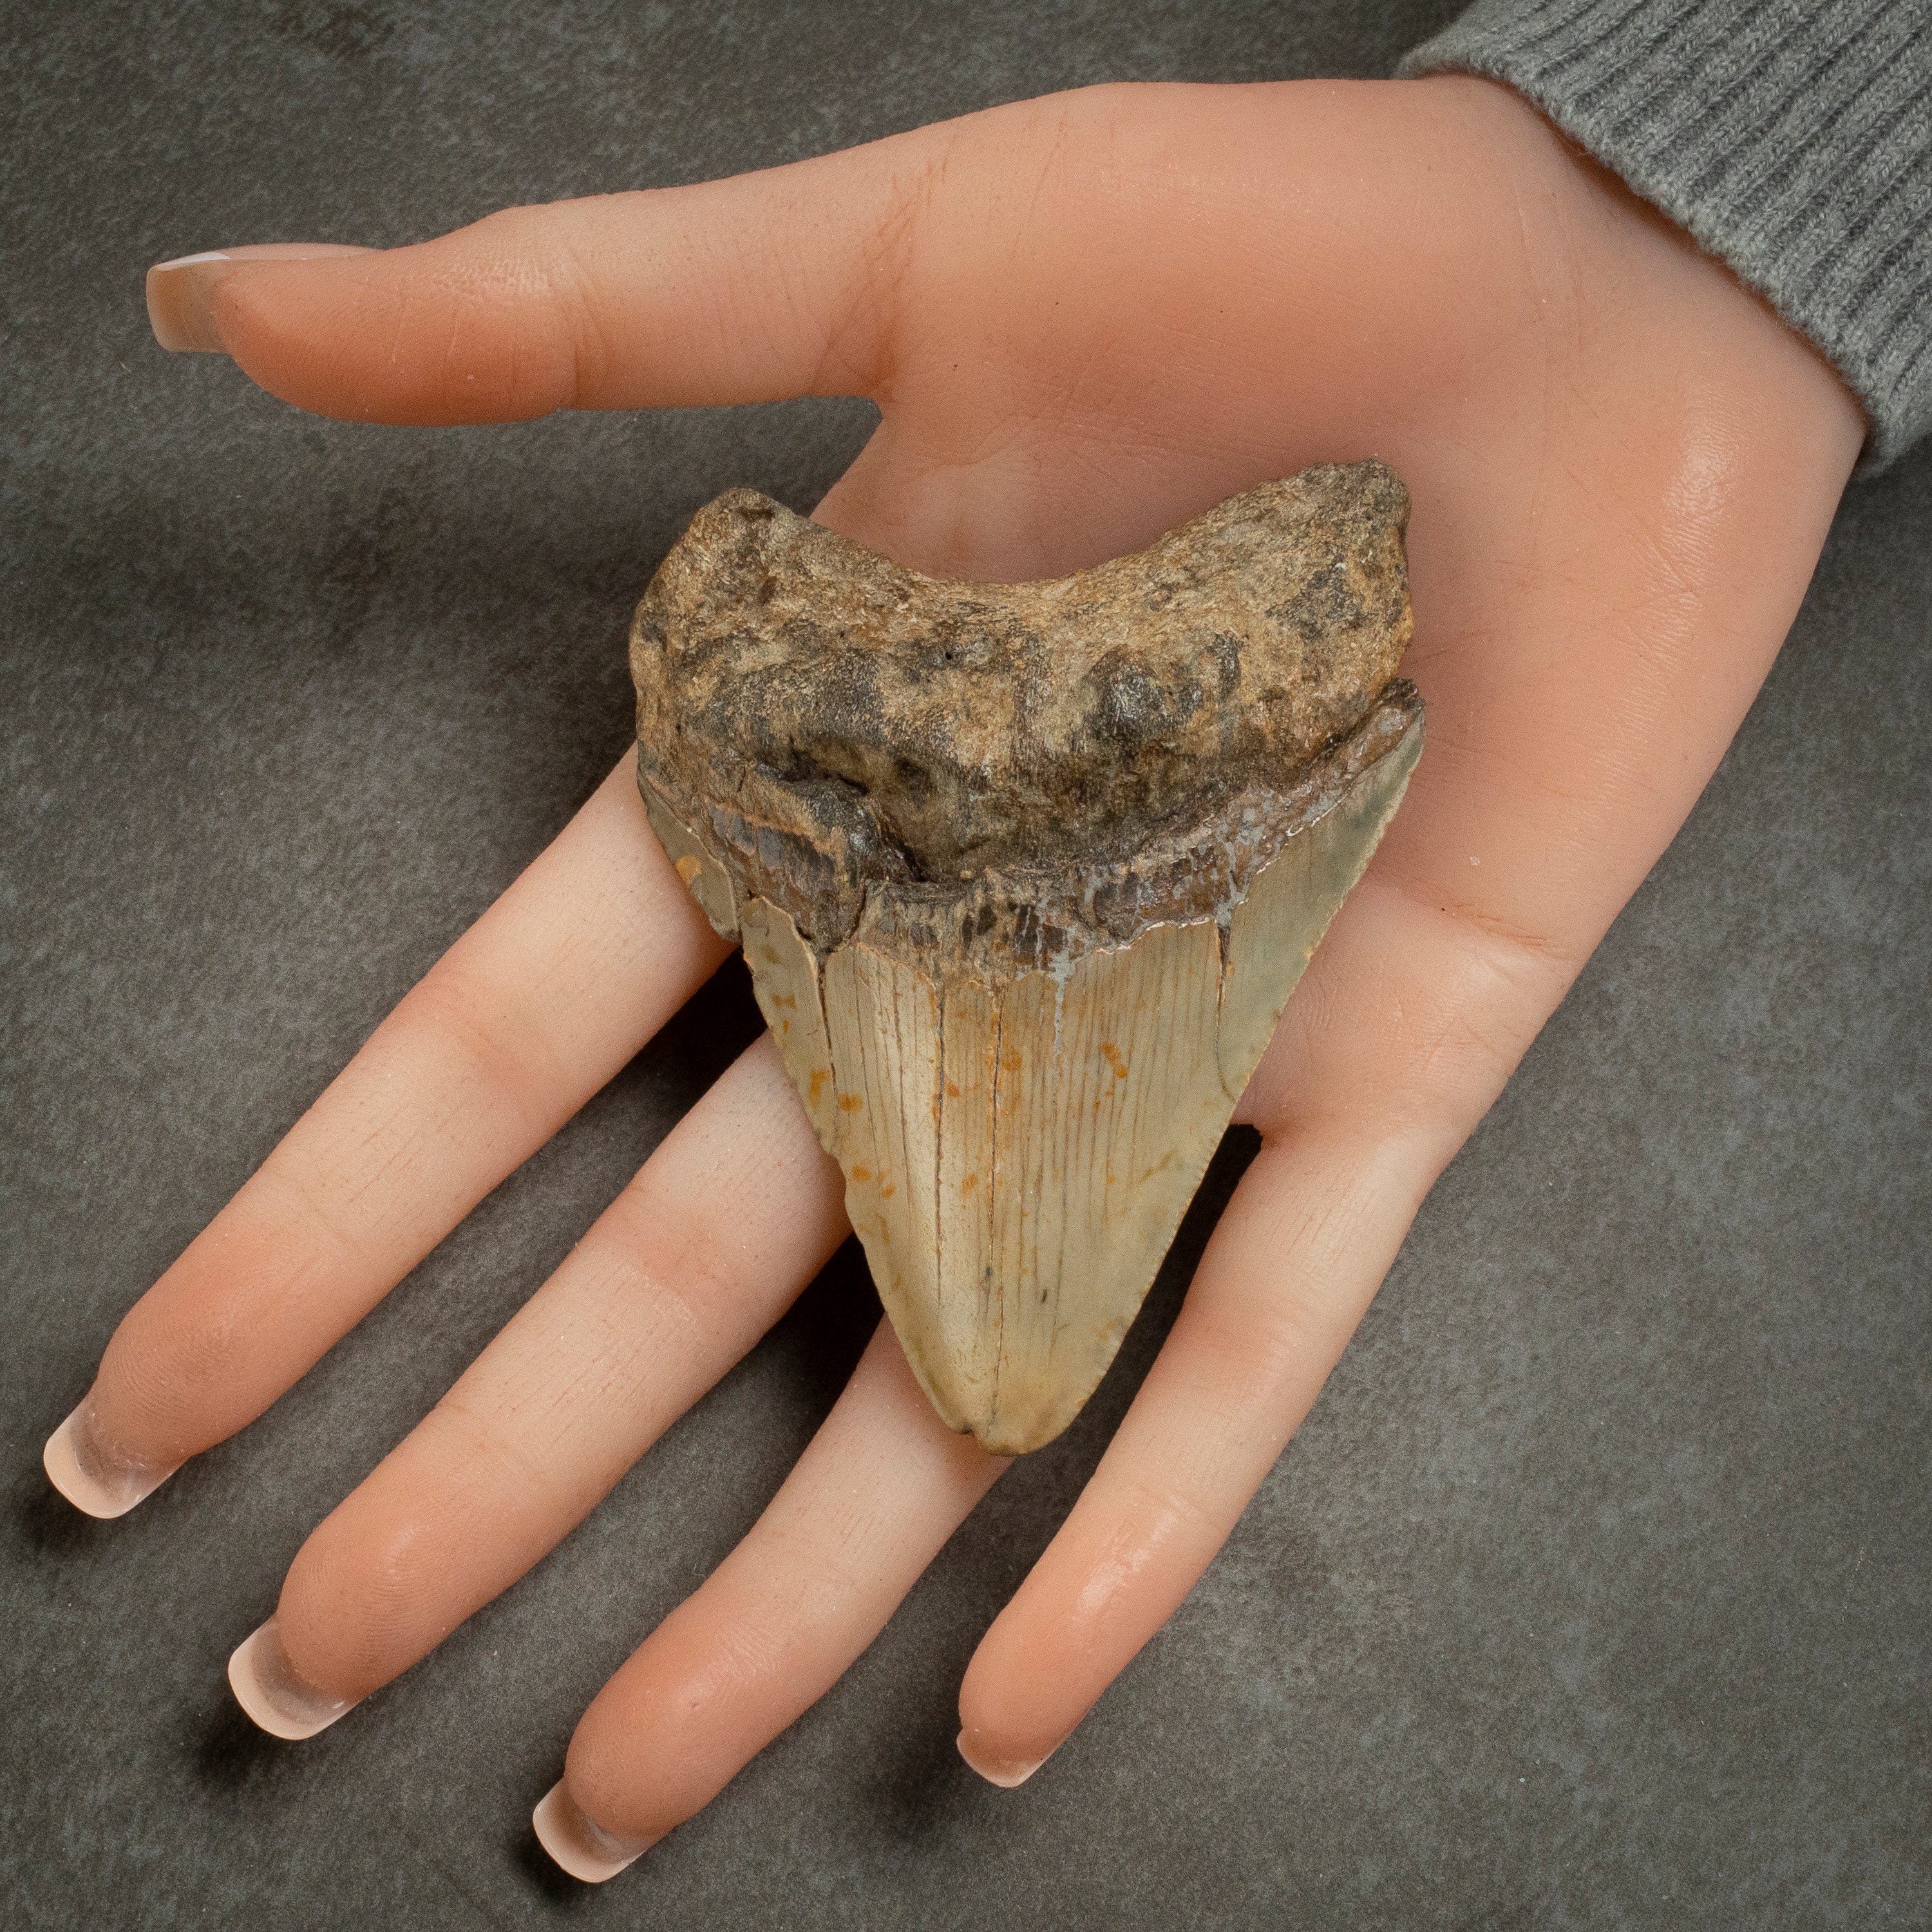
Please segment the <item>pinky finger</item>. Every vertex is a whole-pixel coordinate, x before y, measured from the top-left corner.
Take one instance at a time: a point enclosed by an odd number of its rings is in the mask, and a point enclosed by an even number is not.
[[[1060,1744],[1182,1600],[1212,1559],[1310,1406],[1370,1301],[1448,1150],[1439,1137],[1420,1134],[1370,1140],[1334,1130],[1265,1142],[1216,1228],[1174,1328],[1122,1425],[1067,1521],[981,1642],[961,1688],[959,1751],[975,1770],[1002,1787],[1022,1784]]]
[[[592,1701],[569,1745],[564,1778],[537,1806],[532,1821],[543,1846],[567,1873],[589,1882],[608,1880],[709,1802],[747,1762],[819,1698],[870,1643],[934,1556],[1007,1465],[945,1428],[916,1384],[890,1325],[882,1323],[826,1422],[749,1534],[695,1593],[665,1620]]]

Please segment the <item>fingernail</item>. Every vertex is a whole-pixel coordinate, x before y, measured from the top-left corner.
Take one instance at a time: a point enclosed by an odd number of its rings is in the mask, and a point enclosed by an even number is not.
[[[51,1484],[75,1507],[96,1518],[113,1519],[130,1511],[169,1478],[181,1464],[146,1462],[116,1449],[104,1436],[93,1414],[91,1392],[48,1439],[44,1448],[43,1462]]]
[[[281,1642],[276,1618],[272,1617],[240,1645],[229,1660],[228,1676],[232,1692],[245,1714],[264,1732],[286,1740],[297,1741],[311,1737],[334,1723],[360,1700],[334,1697],[304,1682],[292,1667]]]
[[[1003,1789],[1015,1789],[1030,1779],[1052,1754],[1030,1760],[1001,1759],[983,1754],[976,1745],[969,1744],[968,1732],[962,1729],[956,1742],[961,1756],[971,1768],[988,1782]]]
[[[572,1798],[560,1779],[536,1805],[532,1814],[532,1826],[542,1847],[566,1873],[586,1883],[601,1883],[616,1875],[658,1841],[658,1838],[628,1839],[608,1832],[588,1817]]]
[[[179,258],[151,268],[146,276],[146,295],[151,326],[159,346],[171,352],[223,352],[223,345],[214,327],[209,302],[212,286],[232,263],[232,256],[224,252],[212,251]]]
[[[370,253],[370,250],[346,244],[253,244],[184,256],[152,267],[146,275],[146,295],[151,326],[159,346],[172,352],[225,352],[225,346],[214,325],[211,298],[214,286],[239,262],[260,260],[304,260]]]

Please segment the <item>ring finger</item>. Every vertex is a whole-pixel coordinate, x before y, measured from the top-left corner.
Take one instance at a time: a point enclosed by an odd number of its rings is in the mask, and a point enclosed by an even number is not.
[[[422,1423],[312,1534],[288,1572],[276,1614],[236,1651],[230,1677],[242,1705],[265,1730],[290,1738],[311,1735],[419,1659],[469,1616],[520,1576],[581,1520],[661,1432],[748,1350],[818,1270],[848,1232],[837,1170],[819,1148],[768,1038],[750,1048],[671,1134],[550,1278]]]

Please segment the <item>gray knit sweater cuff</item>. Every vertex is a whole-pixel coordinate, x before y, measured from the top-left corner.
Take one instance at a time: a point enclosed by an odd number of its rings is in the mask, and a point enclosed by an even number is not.
[[[1827,356],[1866,406],[1872,424],[1866,466],[1882,466],[1932,428],[1932,4],[1927,0],[1480,0],[1449,28],[1406,58],[1403,76],[1460,70],[1506,82],[1758,291]]]

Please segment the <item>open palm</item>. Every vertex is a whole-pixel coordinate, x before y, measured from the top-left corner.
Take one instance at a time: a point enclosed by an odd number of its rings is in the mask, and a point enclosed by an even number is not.
[[[392,251],[247,250],[163,273],[156,318],[305,408],[399,424],[499,421],[548,412],[866,394],[880,427],[815,514],[829,525],[927,574],[1002,580],[1059,574],[1132,548],[1233,491],[1318,461],[1382,457],[1408,482],[1417,640],[1404,665],[1430,705],[1429,748],[1401,814],[1316,956],[1240,1109],[1263,1143],[1208,1247],[1173,1331],[1077,1507],[976,1653],[961,1693],[962,1751],[994,1782],[1017,1784],[1051,1753],[1193,1584],[1309,1407],[1382,1280],[1420,1202],[1691,806],[1784,639],[1863,434],[1858,409],[1814,351],[1502,89],[1454,78],[1414,82],[1106,88],[1020,104],[766,175],[501,214],[439,242]],[[82,1506],[112,1514],[262,1412],[644,1044],[724,956],[650,832],[627,758],[544,854],[399,1006],[230,1204],[122,1322],[88,1397],[50,1446],[50,1471]],[[302,1736],[392,1679],[546,1552],[778,1317],[846,1234],[841,1186],[766,1040],[715,1086],[440,1405],[309,1538],[236,1675],[254,1715]],[[860,1653],[1004,1465],[938,1421],[883,1325],[818,1436],[743,1544],[645,1642],[590,1707],[539,1828],[568,1868],[602,1877],[700,1807]]]

